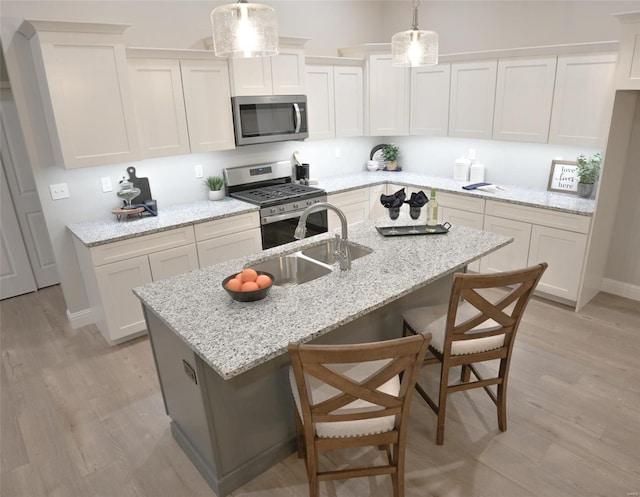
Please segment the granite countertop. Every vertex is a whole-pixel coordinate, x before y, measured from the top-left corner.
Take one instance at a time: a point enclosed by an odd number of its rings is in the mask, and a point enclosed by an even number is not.
[[[229,379],[286,352],[288,343],[309,341],[418,289],[511,242],[510,237],[454,225],[446,235],[384,237],[377,232],[372,221],[349,226],[349,240],[373,249],[373,253],[353,261],[351,271],[339,271],[336,264],[332,273],[307,283],[287,288],[274,286],[265,299],[257,302],[244,303],[233,301],[220,284],[223,279],[247,266],[260,262],[275,255],[288,254],[319,243],[333,234],[327,233],[234,260],[135,288],[134,292],[167,326],[224,379]]]
[[[389,182],[422,189],[433,188],[440,191],[500,201],[587,216],[592,216],[595,206],[595,201],[578,197],[574,195],[501,184],[508,190],[494,194],[476,190],[468,191],[462,189],[463,183],[452,179],[409,172],[364,172],[329,178],[321,178],[317,186],[326,190],[328,195]],[[228,197],[223,200],[214,202],[206,200],[173,205],[159,210],[156,217],[149,216],[118,221],[115,216],[69,224],[68,228],[85,246],[90,247],[198,223],[258,210],[257,206]]]
[[[90,247],[177,228],[193,224],[259,210],[257,206],[228,197],[219,201],[213,201],[207,200],[178,204],[159,209],[157,216],[132,217],[118,221],[115,215],[109,217],[69,224],[67,227],[85,246]]]
[[[477,190],[468,191],[461,188],[465,185],[471,182],[462,182],[448,178],[417,173],[398,171],[399,172],[377,171],[375,172],[364,172],[337,177],[319,179],[318,186],[326,190],[329,194],[341,192],[377,184],[391,183],[404,185],[421,189],[433,188],[440,191],[534,207],[587,216],[591,216],[595,208],[595,200],[581,198],[576,195],[555,192],[512,185],[498,185],[507,189],[494,194]]]

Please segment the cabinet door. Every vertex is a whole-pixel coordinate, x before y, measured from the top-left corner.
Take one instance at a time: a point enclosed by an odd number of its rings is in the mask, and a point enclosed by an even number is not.
[[[181,61],[181,69],[185,104],[189,135],[191,152],[198,153],[235,148],[235,143],[230,99],[229,76],[226,62],[203,60]]]
[[[106,327],[103,333],[110,343],[115,343],[130,335],[138,333],[146,329],[145,322],[140,301],[132,292],[132,288],[152,282],[152,279],[148,257],[145,255],[100,266],[95,268],[98,289],[100,294]]]
[[[139,149],[133,103],[128,75],[124,43],[106,42],[99,34],[43,32],[32,38],[33,51],[40,51],[42,66],[36,63],[36,72],[42,93],[46,119],[56,163],[66,168],[75,168],[128,162],[139,159]]]
[[[600,54],[602,55],[558,56],[558,61],[549,142],[566,145],[600,147],[604,146],[608,130],[614,94],[614,79],[617,54]]]
[[[410,88],[410,77],[408,68],[392,67],[392,54],[370,55],[369,62],[369,136],[386,136],[407,135],[409,127]]]
[[[369,188],[366,187],[328,196],[328,202],[334,205],[342,210],[346,217],[349,225],[361,222],[369,219]],[[328,211],[328,230],[332,231],[341,227],[341,222],[337,215],[332,211]]]
[[[482,258],[480,266],[483,273],[487,273],[507,271],[521,269],[527,266],[529,248],[531,236],[531,224],[518,221],[485,215],[484,220],[484,230],[511,237],[515,240],[506,246]]]
[[[184,154],[188,154],[190,150],[180,68],[180,62],[176,60],[152,59],[130,59],[129,66],[140,142],[143,157],[150,158]]]
[[[199,268],[197,252],[195,244],[192,244],[172,249],[153,253],[149,255],[149,261],[153,281],[157,281],[188,272]]]
[[[543,143],[547,143],[548,138],[556,70],[556,57],[538,57],[529,59],[516,58],[500,59],[498,63],[493,138],[506,140]]]
[[[620,50],[620,57],[617,65],[616,82],[616,89],[623,90],[640,90],[640,15],[637,11],[628,13],[614,14],[621,23]]]
[[[451,81],[450,104],[449,135],[458,137],[475,138],[485,138],[490,139],[492,135],[497,65],[496,59],[487,61],[463,63],[455,63],[451,65]]]
[[[451,69],[450,64],[439,64],[435,66],[428,66],[411,69],[411,99],[410,134],[415,135],[440,136],[447,136],[448,132],[449,112],[449,100]]]
[[[369,196],[370,200],[369,205],[369,219],[373,221],[377,219],[387,217],[387,209],[381,204],[380,199],[381,195],[386,194],[386,183],[381,185],[377,185],[370,187],[369,192]]]
[[[213,265],[222,262],[258,252],[262,249],[261,233],[259,228],[222,236],[197,243],[197,249],[199,262],[201,268]]]
[[[581,277],[587,238],[585,234],[570,232],[553,228],[538,226],[533,225],[530,250],[528,260],[528,265],[532,265],[546,261],[549,265],[537,287],[539,291],[576,302]]]
[[[273,95],[271,57],[255,57],[253,58],[233,58],[229,59],[229,66],[231,74],[231,91],[234,96],[248,96]]]
[[[334,68],[331,66],[320,66],[313,65],[307,67],[307,84],[308,126],[310,139],[326,139],[335,137],[335,118],[334,107],[335,103],[334,94]]]
[[[462,226],[482,230],[484,225],[484,217],[482,213],[472,212],[456,209],[440,205],[439,222],[448,222],[453,226]],[[475,272],[480,272],[480,261],[478,260],[468,265],[468,270]]]
[[[269,58],[271,63],[272,91],[274,95],[293,95],[306,93],[305,70],[305,64],[304,51],[302,50],[280,48],[279,54]]]
[[[363,136],[364,132],[364,105],[363,82],[363,71],[362,67],[340,66],[334,66],[334,73],[335,122],[335,135],[337,138],[358,136]]]

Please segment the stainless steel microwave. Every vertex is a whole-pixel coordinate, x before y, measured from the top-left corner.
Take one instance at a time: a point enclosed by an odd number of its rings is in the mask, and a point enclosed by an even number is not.
[[[244,96],[232,97],[232,104],[234,125],[235,141],[237,146],[292,140],[302,140],[308,137],[307,116],[307,99],[305,95],[283,95],[281,96]]]

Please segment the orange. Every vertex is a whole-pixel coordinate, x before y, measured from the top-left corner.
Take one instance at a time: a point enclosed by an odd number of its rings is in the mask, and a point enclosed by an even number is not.
[[[242,283],[242,272],[241,272],[237,274],[235,278],[241,281]]]
[[[226,287],[228,290],[235,291],[241,291],[242,283],[238,278],[232,278],[226,283]]]
[[[241,278],[243,283],[250,282],[255,282],[258,276],[257,272],[253,269],[248,268],[243,270],[241,274]]]
[[[272,282],[271,278],[269,276],[262,274],[264,275],[259,275],[256,280],[256,282],[259,287],[260,288],[264,288],[269,286],[273,283]]]
[[[259,290],[258,284],[252,281],[248,282],[246,282],[242,284],[241,289],[242,292],[247,292],[252,291]]]

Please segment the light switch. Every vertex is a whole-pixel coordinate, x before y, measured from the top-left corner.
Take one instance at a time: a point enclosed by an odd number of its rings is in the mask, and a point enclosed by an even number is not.
[[[101,179],[102,191],[105,192],[111,192],[113,189],[111,179],[110,177],[102,177]]]
[[[201,164],[196,164],[195,167],[195,177],[198,178],[202,178],[203,176],[203,168]]]
[[[337,159],[341,158],[341,149],[338,147],[336,147],[335,150],[335,158]]]
[[[50,185],[50,190],[51,196],[53,200],[68,198],[70,197],[67,183],[61,183],[59,184]]]

